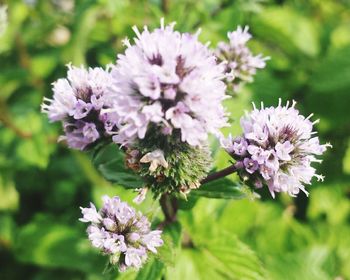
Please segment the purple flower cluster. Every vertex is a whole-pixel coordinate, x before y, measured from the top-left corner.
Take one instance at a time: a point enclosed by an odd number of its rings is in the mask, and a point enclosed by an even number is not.
[[[143,139],[150,126],[155,126],[163,135],[179,135],[182,141],[194,146],[200,146],[207,138],[209,133],[216,133],[218,129],[226,125],[227,119],[224,109],[221,103],[226,98],[225,93],[226,86],[222,80],[224,76],[222,65],[217,64],[216,58],[208,48],[197,40],[198,33],[194,35],[174,31],[174,24],[164,26],[163,20],[160,27],[151,32],[145,27],[141,33],[135,26],[134,30],[137,36],[134,40],[136,44],[132,45],[125,39],[126,50],[124,55],[119,55],[115,66],[112,70],[114,102],[112,108],[104,111],[114,113],[108,120],[112,123],[120,123],[119,131],[112,137],[116,143],[123,144],[132,143],[136,138]]]
[[[149,252],[157,253],[156,247],[162,246],[163,242],[160,230],[150,230],[150,223],[147,218],[124,202],[123,202],[116,196],[112,198],[105,196],[103,198],[104,205],[98,212],[92,202],[88,208],[81,208],[83,216],[80,221],[87,223],[91,223],[87,230],[88,236],[93,246],[101,250],[104,254],[109,255],[111,264],[118,264],[119,271],[124,271],[130,267],[139,269],[146,260]]]
[[[44,102],[42,105],[42,111],[48,114],[50,121],[62,121],[65,135],[60,137],[60,140],[65,140],[69,147],[82,150],[92,143],[106,134],[113,133],[114,128],[107,120],[107,114],[100,111],[109,108],[111,104],[110,95],[108,92],[108,87],[111,83],[111,77],[109,72],[101,68],[92,68],[86,69],[80,66],[80,68],[68,65],[67,79],[60,79],[53,83],[53,99],[44,98]]]
[[[229,43],[219,42],[215,53],[221,62],[222,61],[225,66],[226,80],[227,85],[231,85],[234,92],[238,92],[241,86],[244,82],[252,82],[257,69],[261,69],[265,67],[266,63],[264,62],[270,58],[266,57],[263,58],[261,54],[254,56],[249,49],[246,44],[253,37],[248,31],[249,28],[247,26],[243,29],[239,26],[236,30],[232,32],[228,32]]]
[[[314,136],[313,126],[317,121],[313,122],[309,121],[312,115],[306,118],[299,114],[294,101],[290,107],[288,101],[286,106],[281,106],[281,99],[277,108],[274,107],[264,108],[262,103],[261,110],[257,109],[254,104],[254,110],[242,117],[241,124],[243,131],[243,135],[234,139],[230,136],[226,139],[222,139],[222,146],[237,160],[236,165],[239,174],[243,180],[247,180],[253,183],[258,189],[266,183],[273,198],[276,192],[285,192],[292,196],[298,194],[300,190],[308,194],[303,184],[311,184],[311,180],[314,176],[319,180],[323,180],[323,176],[315,173],[315,169],[311,167],[311,163],[316,162],[321,162],[314,156],[323,154],[330,144],[320,145],[318,137]]]

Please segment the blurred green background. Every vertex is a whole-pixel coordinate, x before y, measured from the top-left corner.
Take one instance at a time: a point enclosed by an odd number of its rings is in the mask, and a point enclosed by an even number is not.
[[[179,217],[185,231],[195,243],[183,250],[170,251],[169,261],[163,269],[167,279],[318,279],[350,279],[350,60],[350,2],[346,0],[238,0],[234,1],[216,0],[101,0],[97,1],[49,0],[14,0],[0,3],[8,5],[8,24],[5,34],[0,37],[0,279],[135,279],[159,279],[150,272],[137,275],[134,271],[118,277],[115,273],[102,274],[106,260],[93,250],[86,239],[85,226],[77,220],[80,216],[79,206],[86,206],[90,200],[99,205],[101,194],[117,194],[129,202],[135,195],[105,181],[92,166],[86,154],[70,150],[55,141],[62,130],[58,124],[49,124],[46,116],[40,113],[40,104],[44,96],[51,97],[51,83],[66,73],[67,62],[96,66],[114,62],[117,53],[123,50],[122,39],[133,36],[131,25],[157,27],[162,16],[168,22],[177,21],[177,28],[182,31],[194,31],[202,27],[200,39],[214,47],[218,41],[226,39],[226,32],[240,25],[249,25],[254,38],[249,45],[254,51],[271,57],[266,69],[258,71],[253,84],[245,86],[239,96],[227,102],[234,122],[230,132],[239,133],[238,119],[250,106],[251,101],[277,104],[279,98],[297,100],[299,109],[307,115],[312,112],[322,121],[317,126],[321,140],[333,143],[333,149],[327,152],[319,169],[327,177],[324,183],[315,183],[309,187],[309,199],[302,194],[295,200],[280,194],[275,201],[263,192],[261,200],[228,201],[201,199],[191,212],[181,210]],[[158,204],[149,199],[138,209],[162,218]],[[216,156],[217,167],[226,167],[229,158],[221,151]]]

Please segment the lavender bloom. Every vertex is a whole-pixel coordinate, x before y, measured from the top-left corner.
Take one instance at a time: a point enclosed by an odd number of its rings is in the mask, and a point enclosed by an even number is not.
[[[260,188],[263,184],[267,185],[272,196],[275,197],[275,192],[285,192],[294,197],[301,190],[308,195],[304,185],[311,184],[311,180],[314,176],[319,180],[323,180],[323,176],[315,173],[317,171],[310,165],[314,162],[322,162],[315,157],[324,153],[327,147],[332,147],[328,144],[320,145],[318,137],[314,136],[313,125],[319,121],[310,122],[311,114],[308,118],[303,117],[295,107],[296,101],[290,107],[288,101],[285,107],[281,105],[281,98],[277,107],[264,108],[262,103],[261,109],[257,109],[254,104],[254,110],[242,117],[241,124],[243,131],[243,135],[234,139],[230,136],[226,139],[221,139],[221,144],[237,161],[236,167],[241,178],[248,180],[256,187]],[[246,153],[242,153],[240,149],[234,148],[243,145],[239,143],[245,143],[246,147]]]
[[[110,108],[111,100],[107,90],[108,87],[111,83],[111,77],[109,71],[101,68],[92,68],[86,69],[80,66],[80,68],[68,65],[67,78],[60,79],[53,83],[53,99],[44,98],[42,106],[42,111],[48,114],[50,121],[62,121],[65,135],[58,138],[67,142],[68,146],[75,149],[84,150],[87,146],[106,135],[113,134],[117,127],[116,123],[107,122],[107,113],[101,113],[102,109]]]
[[[268,57],[262,57],[261,54],[254,56],[246,45],[248,41],[253,37],[248,31],[249,27],[245,26],[243,30],[240,26],[236,30],[227,34],[230,43],[220,42],[219,43],[215,52],[220,62],[221,60],[225,67],[226,78],[226,82],[228,86],[232,87],[232,90],[236,93],[238,92],[242,84],[246,82],[252,82],[257,69],[261,69],[265,67],[266,63],[264,62],[270,58]]]
[[[245,169],[248,173],[253,174],[258,168],[259,167],[258,162],[252,159],[247,157],[248,158],[244,158],[243,162]]]
[[[117,264],[120,271],[124,271],[130,267],[139,269],[146,260],[148,253],[157,253],[157,247],[162,246],[163,242],[160,230],[150,230],[150,223],[147,218],[124,202],[123,202],[116,196],[112,198],[105,196],[103,198],[104,205],[98,212],[92,202],[88,208],[81,208],[83,216],[80,221],[87,223],[91,223],[88,227],[87,231],[89,239],[93,246],[101,250],[106,255],[110,255],[110,264]]]
[[[134,40],[135,44],[132,45],[125,39],[126,50],[124,55],[119,55],[116,64],[112,69],[114,102],[112,109],[106,111],[115,114],[110,116],[110,121],[122,123],[118,132],[113,137],[114,141],[121,144],[132,143],[136,138],[143,139],[150,126],[156,126],[163,135],[179,135],[181,141],[186,142],[193,146],[199,146],[207,139],[208,133],[216,133],[218,129],[226,125],[227,120],[225,111],[221,103],[225,97],[225,84],[220,80],[224,77],[223,66],[217,64],[215,56],[209,51],[208,47],[198,41],[198,33],[194,35],[174,31],[174,23],[164,27],[165,22],[161,21],[161,27],[151,32],[145,27],[141,33],[136,27],[133,28],[137,36]]]

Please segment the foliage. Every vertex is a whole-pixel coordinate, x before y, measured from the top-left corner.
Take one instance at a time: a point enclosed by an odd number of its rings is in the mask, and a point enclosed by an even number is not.
[[[78,1],[10,0],[8,4],[8,23],[0,42],[0,279],[161,279],[162,275],[167,279],[323,279],[350,279],[350,225],[349,179],[350,175],[350,125],[347,107],[350,103],[350,5],[345,1],[322,0],[298,1],[286,0],[282,1],[168,0],[120,0]],[[123,160],[108,151],[93,156],[71,151],[56,143],[61,127],[49,125],[45,116],[39,112],[43,96],[51,96],[51,83],[65,74],[65,63],[100,65],[115,61],[116,53],[123,49],[122,40],[133,33],[129,26],[148,24],[155,27],[163,15],[167,22],[176,21],[179,29],[185,31],[203,28],[200,38],[203,42],[210,40],[213,46],[238,25],[248,24],[255,38],[250,47],[271,57],[266,70],[258,73],[253,84],[244,87],[238,96],[227,102],[234,124],[230,132],[239,132],[238,119],[253,101],[276,105],[278,97],[298,100],[303,113],[313,113],[322,120],[318,128],[322,139],[331,142],[334,148],[327,154],[321,167],[327,180],[323,185],[312,184],[308,200],[302,194],[294,200],[282,195],[273,201],[266,192],[260,192],[261,201],[235,187],[238,179],[233,176],[195,191],[184,201],[180,202],[179,222],[164,228],[165,247],[161,249],[159,258],[152,258],[141,271],[119,274],[115,270],[103,272],[105,259],[90,247],[86,239],[84,226],[76,220],[80,217],[79,206],[86,206],[90,200],[99,205],[101,194],[117,195],[130,203],[135,195],[131,190],[126,191],[121,186],[135,188],[142,187],[136,177],[123,168]],[[155,224],[163,219],[159,205],[148,196],[146,201],[137,208],[148,214],[152,213]],[[214,154],[216,170],[225,167],[229,164],[227,155],[221,151]],[[231,198],[230,200],[202,198],[204,197]],[[94,157],[94,167],[90,161],[89,156]],[[213,140],[212,147],[218,146]]]

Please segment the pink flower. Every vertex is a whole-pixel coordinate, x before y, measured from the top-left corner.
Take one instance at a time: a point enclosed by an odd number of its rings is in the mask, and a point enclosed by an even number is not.
[[[232,88],[234,92],[237,92],[245,82],[252,82],[257,69],[263,69],[266,65],[266,61],[270,57],[262,57],[261,54],[254,56],[250,50],[247,46],[248,41],[253,37],[248,31],[249,27],[245,26],[243,30],[239,25],[236,30],[232,32],[228,32],[227,36],[229,40],[229,43],[221,42],[220,41],[215,52],[220,61],[224,64],[225,68],[226,78],[226,83]]]
[[[66,141],[69,147],[76,149],[83,150],[106,134],[113,134],[117,129],[119,123],[114,118],[111,122],[102,109],[106,110],[112,103],[108,88],[111,83],[111,77],[108,70],[100,68],[92,68],[76,67],[69,64],[68,67],[67,78],[60,79],[53,83],[53,99],[44,98],[42,106],[42,111],[48,114],[50,121],[62,121],[65,134],[58,139]]]
[[[167,135],[179,135],[182,141],[194,146],[202,145],[207,138],[208,133],[216,133],[222,127],[226,125],[227,119],[222,103],[225,98],[225,85],[222,81],[224,68],[217,64],[215,57],[206,45],[199,42],[196,34],[181,33],[174,30],[174,23],[164,27],[165,22],[161,21],[161,27],[149,32],[146,26],[141,32],[134,26],[136,36],[133,46],[125,40],[127,48],[124,54],[119,55],[115,65],[112,70],[113,84],[110,91],[113,96],[113,106],[109,112],[115,114],[106,116],[113,123],[118,120],[119,130],[113,137],[113,141],[122,144],[131,144],[137,139],[143,139],[151,126],[157,126],[158,132]]]
[[[120,271],[123,271],[130,267],[139,269],[146,260],[149,253],[157,253],[156,247],[162,246],[163,242],[161,238],[161,230],[156,230],[152,231],[150,228],[150,223],[147,218],[124,202],[117,197],[111,198],[105,195],[103,198],[104,205],[98,212],[95,206],[91,203],[89,208],[82,208],[83,217],[79,220],[83,222],[91,223],[87,230],[89,239],[94,247],[98,248],[105,254],[110,256],[110,263],[117,264]]]
[[[322,180],[324,176],[316,174],[316,169],[310,166],[314,162],[320,162],[315,156],[323,153],[330,144],[320,145],[318,137],[312,137],[314,123],[309,120],[311,116],[307,118],[299,114],[299,111],[295,109],[295,101],[290,107],[288,101],[286,106],[281,106],[281,99],[277,107],[273,107],[257,109],[254,104],[254,110],[244,116],[241,120],[243,135],[234,139],[231,137],[220,141],[225,144],[226,150],[241,164],[236,164],[239,175],[243,178],[248,177],[252,184],[259,188],[263,183],[268,186],[272,196],[274,197],[276,192],[286,192],[293,197],[301,191],[308,194],[303,185],[310,184],[313,177]],[[241,150],[236,148],[238,144],[246,141],[248,153],[241,153]]]

